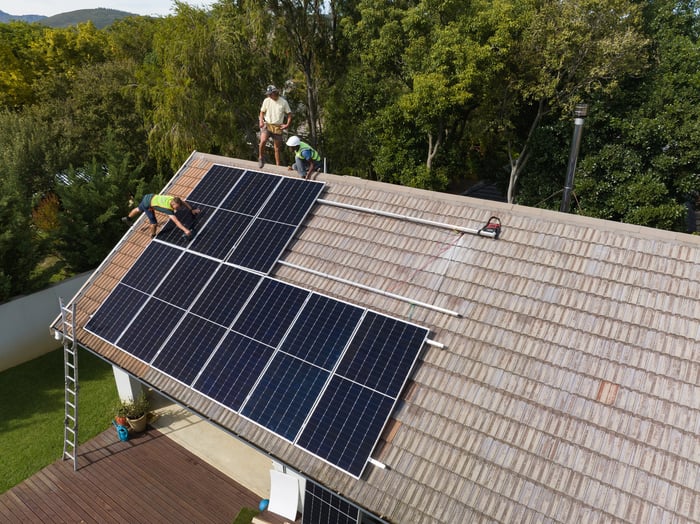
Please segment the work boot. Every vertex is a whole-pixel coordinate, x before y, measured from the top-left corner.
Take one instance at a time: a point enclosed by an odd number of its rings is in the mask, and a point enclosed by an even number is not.
[[[122,217],[121,220],[124,223],[129,226],[133,225],[132,224],[131,219],[130,221],[129,217]]]
[[[259,168],[262,169],[264,167],[265,163],[264,158],[262,157],[260,157],[258,163]]]

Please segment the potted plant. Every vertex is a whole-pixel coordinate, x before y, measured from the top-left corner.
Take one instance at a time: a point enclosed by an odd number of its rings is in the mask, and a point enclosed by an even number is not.
[[[114,418],[117,425],[127,426],[127,415],[128,411],[127,406],[127,402],[119,400],[115,407],[114,414]]]
[[[138,433],[145,430],[148,419],[148,411],[150,410],[151,406],[145,393],[141,393],[139,396],[132,400],[124,401],[123,403],[125,411],[126,419],[131,429]]]

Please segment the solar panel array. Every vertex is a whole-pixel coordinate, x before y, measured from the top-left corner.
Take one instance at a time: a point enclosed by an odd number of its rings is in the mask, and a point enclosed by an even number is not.
[[[267,275],[280,252],[291,239],[286,231],[273,230],[276,241],[259,250],[256,242],[242,242],[248,234],[282,223],[297,230],[320,191],[311,182],[214,166],[186,200],[208,209],[196,237],[188,246],[179,245],[181,235],[170,240],[168,231],[147,247],[85,326],[88,331],[211,399],[354,476],[360,477],[428,335],[427,329],[273,279]],[[245,218],[249,226],[260,222],[260,229],[237,227],[238,219],[227,222],[228,227],[220,227],[232,214]]]

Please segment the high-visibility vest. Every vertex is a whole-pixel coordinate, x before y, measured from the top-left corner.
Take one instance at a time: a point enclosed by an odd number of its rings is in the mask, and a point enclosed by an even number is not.
[[[296,157],[302,159],[306,160],[301,154],[303,150],[310,150],[312,154],[311,159],[317,162],[321,160],[320,154],[309,145],[303,142],[299,142],[299,147],[295,155]]]
[[[154,195],[151,200],[150,207],[167,214],[175,214],[171,206],[171,203],[174,197],[167,195]]]

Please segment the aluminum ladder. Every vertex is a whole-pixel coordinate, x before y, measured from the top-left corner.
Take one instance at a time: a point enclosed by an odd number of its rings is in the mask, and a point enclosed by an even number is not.
[[[78,348],[75,333],[76,329],[75,322],[75,303],[67,307],[59,297],[63,330],[63,351],[64,361],[65,395],[64,436],[63,460],[73,460],[73,470],[77,472],[78,438]]]

